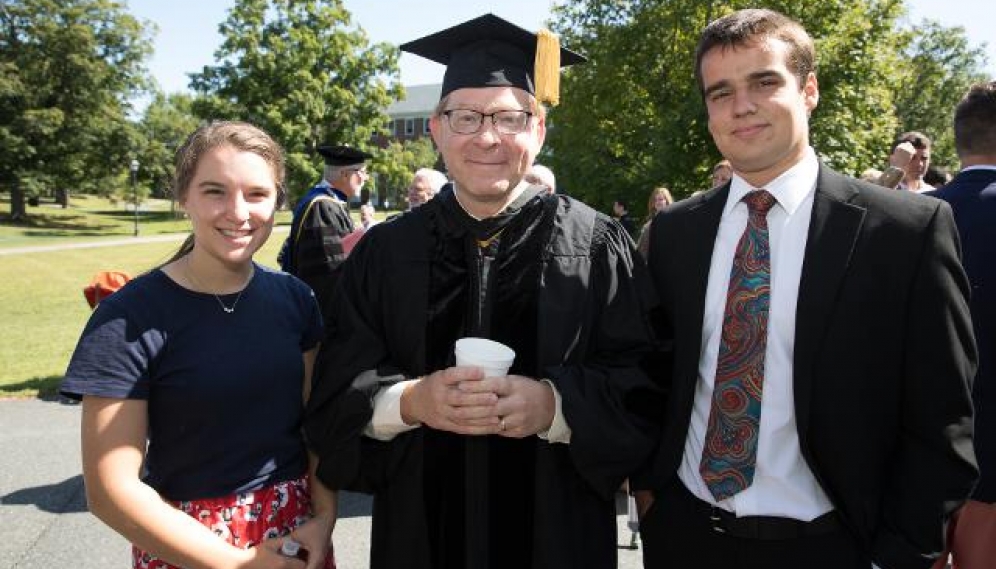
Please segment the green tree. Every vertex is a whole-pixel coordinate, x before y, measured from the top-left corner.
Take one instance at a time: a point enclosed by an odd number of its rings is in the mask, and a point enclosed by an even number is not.
[[[137,155],[140,165],[138,177],[141,185],[149,188],[153,197],[170,198],[169,187],[174,167],[175,151],[191,132],[197,128],[199,120],[192,110],[193,99],[190,95],[179,93],[167,95],[158,90],[144,112],[138,127],[142,135],[141,151]]]
[[[614,199],[620,198],[632,204],[644,204],[651,187],[663,184],[677,190],[686,174],[693,172],[702,152],[709,152],[701,104],[693,88],[691,58],[697,29],[709,19],[710,6],[702,2],[675,1],[671,2],[594,0],[572,0],[554,9],[555,27],[569,47],[587,55],[589,62],[570,68],[563,78],[561,104],[550,113],[547,149],[541,159],[555,171],[559,187],[606,212]]]
[[[694,52],[700,31],[715,17],[754,4],[748,1],[717,2],[709,0],[631,0],[569,0],[554,9],[554,29],[564,37],[568,45],[588,55],[590,62],[568,70],[563,81],[563,104],[551,113],[547,160],[558,175],[558,184],[605,211],[616,197],[637,205],[634,214],[643,215],[648,192],[656,185],[666,185],[680,197],[707,186],[710,167],[719,157],[707,129],[707,117],[694,78]],[[805,3],[789,0],[773,0],[766,5],[801,21],[817,42],[821,99],[812,121],[812,141],[818,152],[833,166],[851,174],[881,160],[882,146],[896,128],[891,86],[887,73],[896,65],[896,22],[903,9],[901,0],[833,0]]]
[[[932,161],[936,164],[956,168],[958,163],[954,147],[952,124],[954,108],[972,84],[989,80],[983,71],[986,64],[986,57],[983,48],[971,46],[962,27],[947,28],[936,22],[928,20],[913,28],[906,36],[909,42],[904,58],[896,76],[896,109],[899,125],[896,133],[914,130],[922,132],[933,140]]]
[[[347,143],[357,147],[367,147],[373,134],[383,132],[387,117],[382,110],[404,93],[397,79],[398,50],[387,43],[370,45],[362,28],[352,26],[351,17],[340,0],[238,0],[219,29],[225,39],[215,55],[218,63],[192,75],[191,87],[204,97],[195,101],[194,110],[203,118],[224,118],[248,120],[267,130],[283,144],[288,154],[288,183],[292,193],[299,195],[321,176],[321,162],[313,150],[322,143]]]
[[[387,147],[376,152],[376,156],[371,164],[370,169],[375,172],[381,197],[390,201],[393,207],[403,209],[406,191],[413,178],[415,171],[421,168],[434,168],[439,158],[431,139],[426,136],[415,140],[397,141],[390,142]]]
[[[127,172],[128,155],[137,139],[136,130],[127,121],[128,99],[147,85],[144,62],[152,51],[147,27],[126,12],[122,3],[109,0],[4,0],[0,5],[0,147],[0,187],[12,190],[12,219],[24,218],[23,197],[60,187],[93,192],[106,184],[120,183],[122,172]]]

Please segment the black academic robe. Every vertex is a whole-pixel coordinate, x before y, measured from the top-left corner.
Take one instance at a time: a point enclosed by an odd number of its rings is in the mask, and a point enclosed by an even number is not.
[[[289,263],[281,263],[284,269],[307,283],[315,293],[325,319],[329,319],[332,295],[341,266],[347,257],[341,241],[355,229],[344,195],[327,185],[317,185],[305,196],[295,209],[294,217],[283,255],[287,255]]]
[[[637,365],[652,346],[647,313],[652,293],[629,237],[611,219],[568,197],[531,195],[513,206],[501,229],[485,281],[477,231],[489,231],[487,220],[477,227],[459,207],[450,188],[435,199],[393,221],[373,227],[346,262],[319,362],[305,423],[308,440],[320,458],[318,476],[333,489],[357,489],[375,494],[371,564],[372,568],[616,568],[616,530],[614,494],[625,477],[647,459],[657,441],[660,391]],[[562,398],[564,415],[573,432],[570,444],[549,443],[539,438],[467,437],[420,427],[384,443],[360,435],[372,414],[372,395],[385,386],[453,365],[453,342],[470,334],[499,340],[517,351],[511,373],[552,380]]]

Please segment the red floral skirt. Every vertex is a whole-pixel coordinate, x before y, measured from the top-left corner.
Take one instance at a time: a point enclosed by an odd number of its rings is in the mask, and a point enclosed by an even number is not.
[[[310,519],[310,495],[306,476],[293,480],[280,482],[258,490],[217,498],[177,502],[170,502],[177,508],[200,522],[230,544],[245,549],[255,546],[267,539],[284,536]],[[133,545],[132,554],[134,569],[180,569]],[[334,555],[330,545],[323,569],[335,569]]]

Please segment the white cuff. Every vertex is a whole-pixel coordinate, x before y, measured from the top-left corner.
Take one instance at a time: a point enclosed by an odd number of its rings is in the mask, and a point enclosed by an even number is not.
[[[380,389],[374,397],[374,411],[370,422],[364,430],[364,435],[380,441],[389,441],[399,434],[419,427],[421,424],[408,425],[402,419],[400,406],[402,394],[407,386],[420,380],[417,379],[399,382],[386,388]]]
[[[569,444],[571,438],[572,432],[564,417],[562,410],[562,400],[561,396],[554,385],[551,380],[543,379],[541,381],[549,385],[553,392],[555,399],[555,410],[554,417],[549,430],[545,432],[541,432],[537,434],[538,437],[551,443],[558,443]]]

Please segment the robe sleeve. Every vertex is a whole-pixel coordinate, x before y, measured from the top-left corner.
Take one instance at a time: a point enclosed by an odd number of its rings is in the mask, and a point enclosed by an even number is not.
[[[316,362],[312,394],[307,406],[304,425],[306,440],[318,459],[317,475],[330,489],[345,489],[371,493],[386,484],[390,473],[399,467],[413,433],[403,433],[386,442],[362,436],[373,415],[374,399],[379,390],[409,378],[390,364],[388,349],[379,328],[381,304],[378,297],[382,278],[390,278],[383,258],[377,251],[377,241],[368,236],[359,242],[355,254],[344,266],[339,280],[337,293],[332,300],[326,335]]]
[[[604,221],[596,224],[589,278],[589,290],[583,310],[591,315],[590,334],[584,354],[577,363],[561,365],[549,369],[549,377],[562,397],[563,413],[572,432],[569,448],[576,468],[595,490],[608,498],[619,488],[623,480],[649,460],[659,438],[664,401],[662,389],[641,369],[641,364],[655,347],[648,314],[655,300],[646,269],[631,240],[617,224]]]
[[[293,248],[295,259],[296,275],[309,285],[315,293],[324,316],[328,319],[331,297],[342,264],[347,256],[343,246],[343,239],[353,231],[353,224],[345,205],[328,198],[321,197],[313,200],[303,215],[299,226],[296,244]]]

